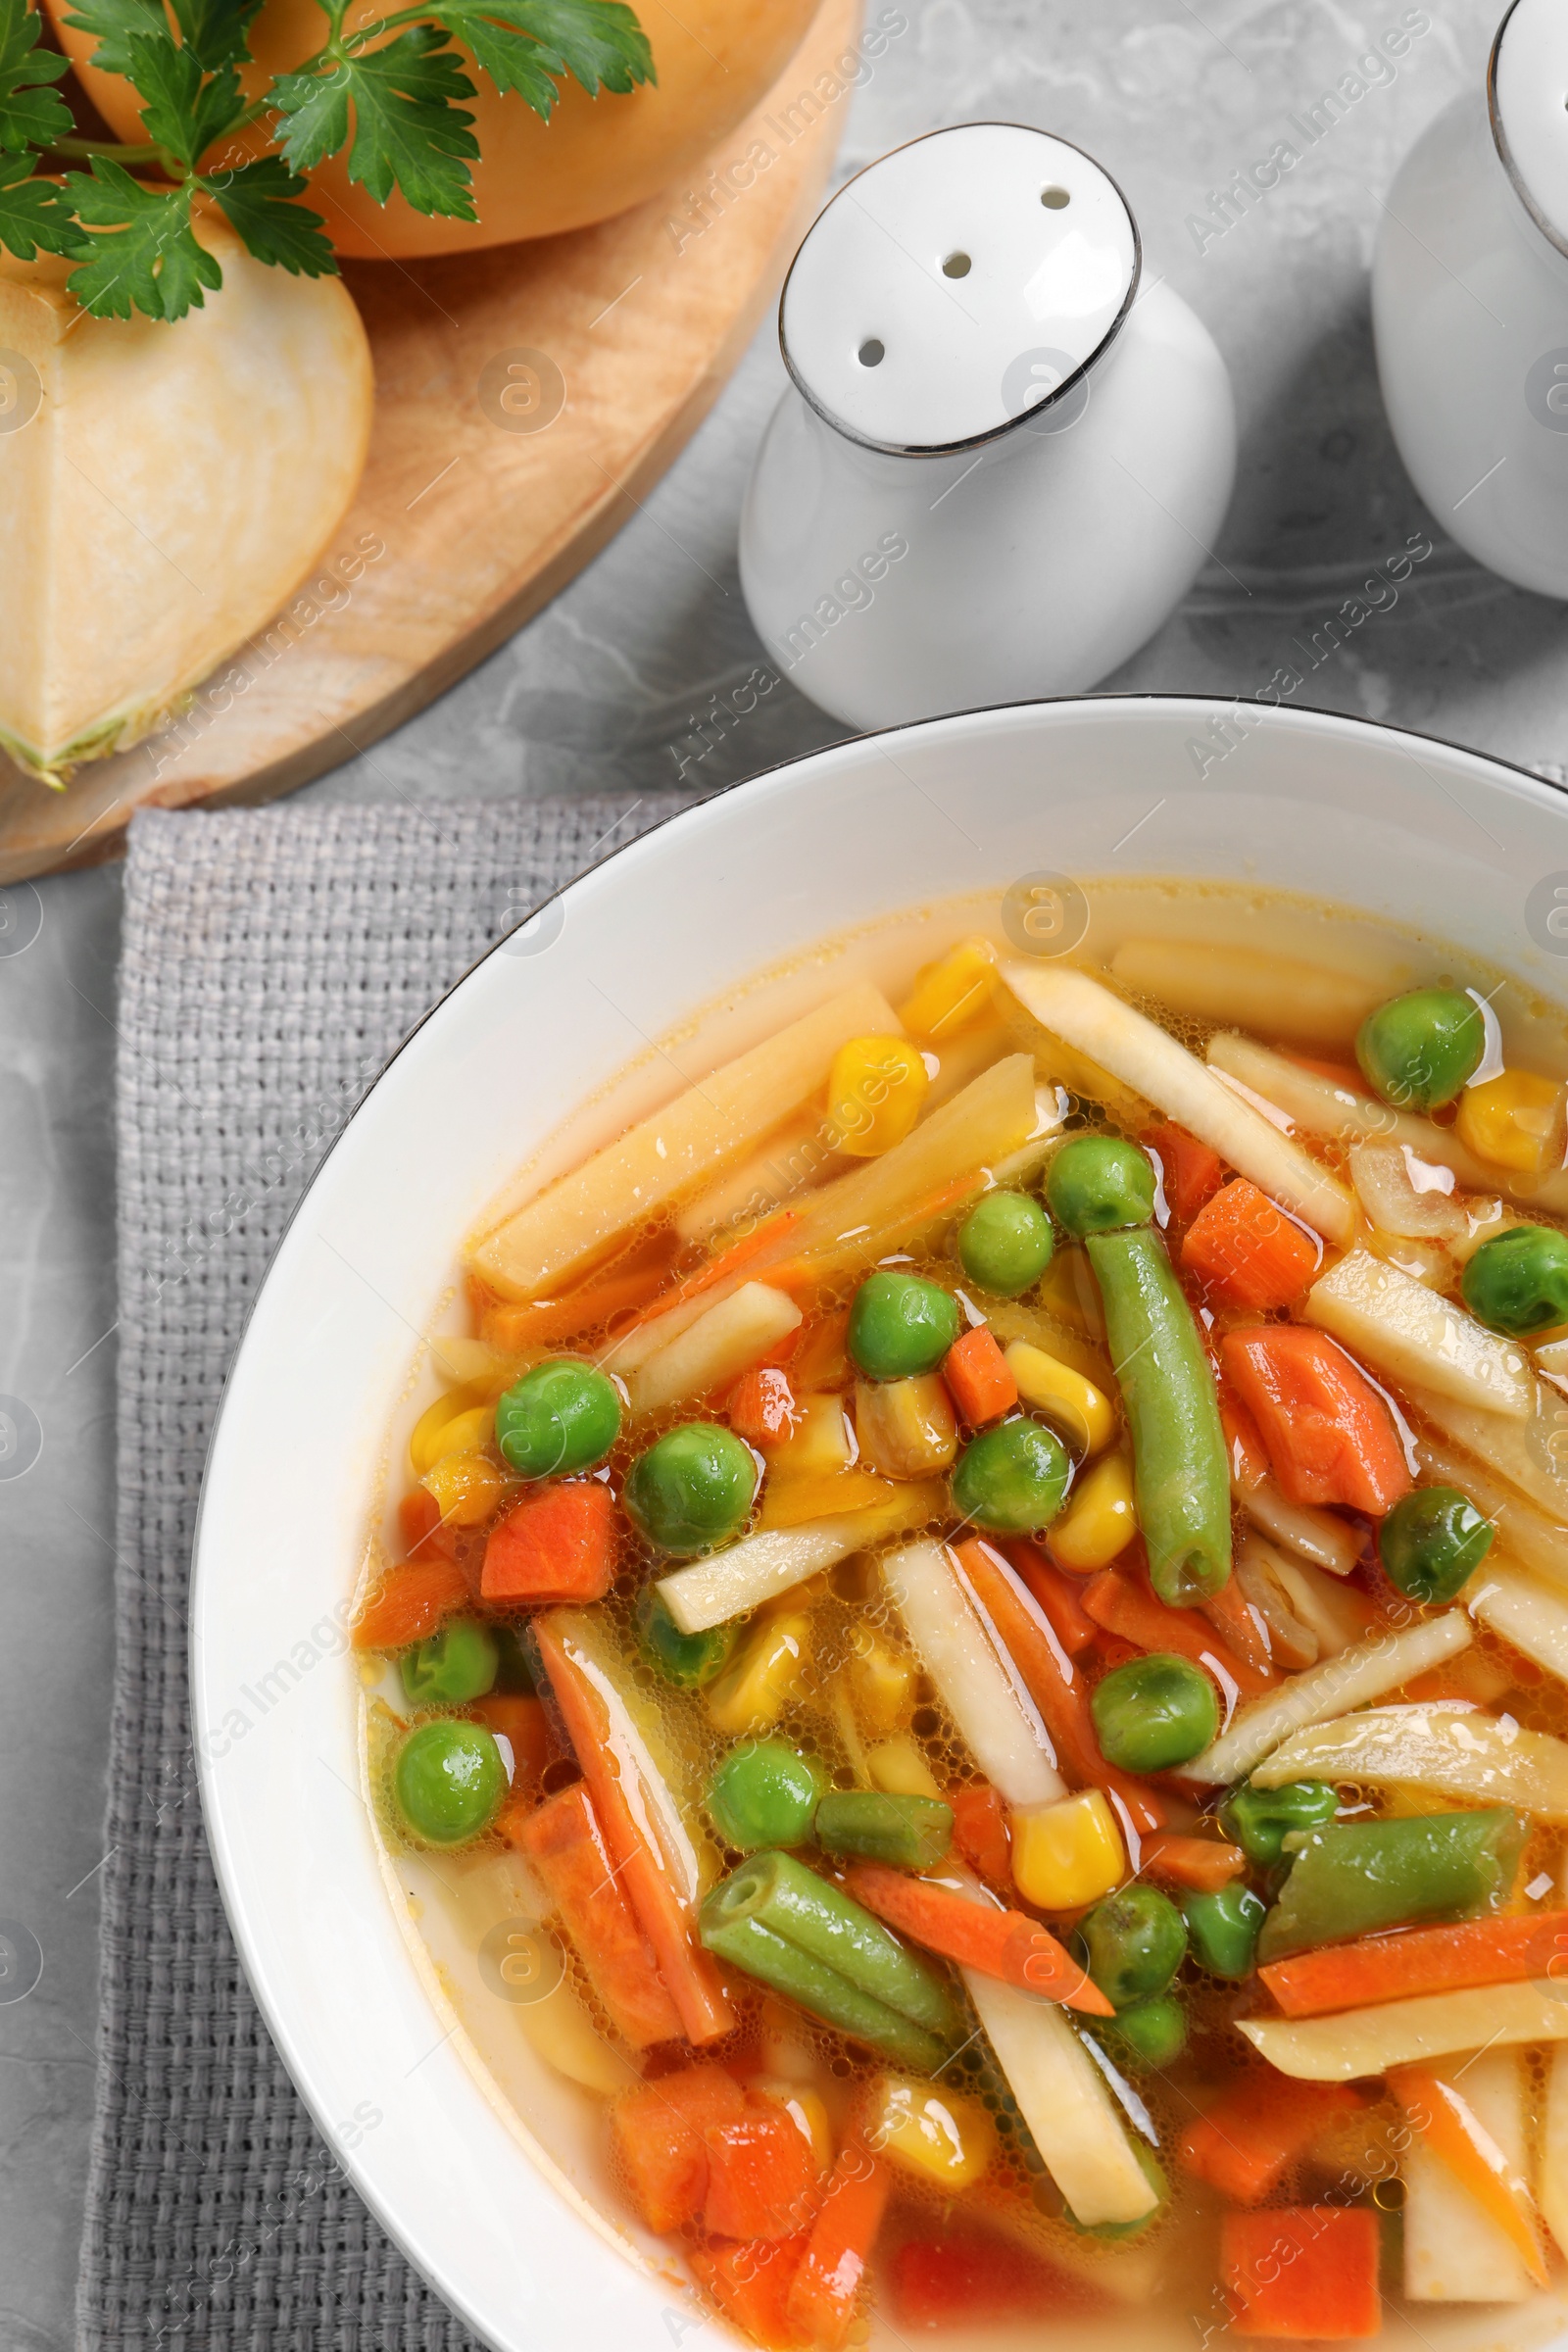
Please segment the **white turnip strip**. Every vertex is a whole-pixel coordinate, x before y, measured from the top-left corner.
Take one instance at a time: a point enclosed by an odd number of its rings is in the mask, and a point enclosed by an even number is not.
[[[1544,2121],[1539,2147],[1536,2194],[1544,2218],[1560,2251],[1568,2252],[1568,2044],[1559,2044],[1548,2058]]]
[[[1555,1521],[1568,1527],[1568,1404],[1549,1385],[1538,1382],[1532,1417],[1526,1422],[1461,1403],[1450,1396],[1413,1384],[1406,1389],[1403,1401],[1445,1438],[1477,1459]]]
[[[1054,1802],[1066,1793],[1065,1784],[1054,1768],[1048,1733],[1010,1658],[960,1588],[946,1546],[922,1540],[890,1554],[881,1562],[885,1585],[915,1648],[954,1720],[989,1779],[1010,1807]]]
[[[1568,1531],[1515,1493],[1503,1480],[1475,1458],[1422,1431],[1417,1438],[1417,1462],[1428,1480],[1458,1488],[1496,1528],[1496,1540],[1504,1551],[1532,1574],[1563,1592],[1568,1592]]]
[[[1086,2228],[1138,2221],[1152,2209],[1158,2196],[1138,2161],[1104,2081],[1057,2003],[964,1968],[963,1979],[1001,2069],[1050,2174],[1078,2223]]]
[[[1348,1191],[1301,1149],[1237,1097],[1183,1046],[1090,976],[1063,965],[1008,963],[1000,975],[1032,1016],[1212,1148],[1229,1164],[1340,1247],[1347,1247],[1358,1216]]]
[[[1274,1788],[1295,1781],[1315,1780],[1379,1787],[1406,1784],[1487,1806],[1509,1805],[1544,1821],[1568,1822],[1568,1745],[1550,1735],[1526,1731],[1510,1718],[1498,1720],[1469,1706],[1403,1704],[1364,1711],[1298,1732],[1253,1769],[1253,1784]]]
[[[788,1529],[760,1532],[661,1579],[659,1589],[680,1630],[695,1634],[751,1611],[867,1545],[928,1522],[942,1490],[927,1483],[906,1486],[891,1502]]]
[[[1294,1732],[1312,1724],[1332,1720],[1367,1704],[1451,1657],[1471,1643],[1471,1628],[1462,1610],[1451,1610],[1398,1632],[1389,1629],[1302,1673],[1241,1709],[1217,1741],[1182,1770],[1183,1777],[1218,1786],[1241,1779]]]
[[[1455,1243],[1467,1237],[1470,1221],[1464,1206],[1453,1197],[1456,1178],[1448,1167],[1430,1162],[1425,1168],[1414,1153],[1396,1142],[1368,1140],[1353,1145],[1349,1153],[1352,1185],[1372,1226],[1380,1233],[1405,1239]],[[1412,1170],[1423,1175],[1423,1188],[1414,1184]]]
[[[1393,2066],[1421,2062],[1490,2045],[1525,2045],[1568,2039],[1568,2004],[1562,1984],[1542,1979],[1386,2002],[1365,2009],[1306,2020],[1268,2018],[1238,2021],[1239,2029],[1277,2070],[1298,2080],[1342,2082],[1382,2075]]]
[[[1350,1045],[1364,1018],[1395,990],[1362,977],[1250,948],[1218,946],[1211,941],[1142,939],[1125,941],[1110,957],[1111,978],[1134,995],[1148,996],[1205,1022],[1240,1023],[1307,1045]]]
[[[1399,1111],[1369,1095],[1307,1070],[1249,1039],[1225,1030],[1209,1041],[1208,1065],[1268,1102],[1299,1129],[1348,1143],[1372,1139],[1407,1145],[1418,1159],[1451,1169],[1466,1188],[1494,1198],[1503,1194],[1522,1204],[1532,1200],[1558,1213],[1568,1213],[1568,1172],[1558,1171],[1534,1181],[1480,1161],[1458,1139],[1456,1132],[1409,1112]]]
[[[864,981],[849,988],[701,1080],[507,1219],[470,1251],[470,1261],[481,1278],[508,1299],[543,1297],[592,1260],[606,1254],[613,1241],[761,1142],[823,1082],[838,1047],[860,1035],[898,1033],[900,1025],[882,994]]]
[[[1245,1514],[1266,1535],[1314,1565],[1340,1577],[1348,1576],[1359,1558],[1360,1548],[1355,1531],[1331,1511],[1291,1501],[1271,1477],[1251,1486],[1233,1481],[1233,1492]]]
[[[1400,1385],[1414,1383],[1470,1405],[1519,1420],[1532,1413],[1536,1383],[1524,1348],[1492,1333],[1456,1303],[1443,1298],[1401,1270],[1357,1248],[1311,1286],[1303,1316]]]
[[[1412,2141],[1402,2160],[1404,2293],[1418,2302],[1522,2302],[1534,2294],[1535,2284],[1517,2244],[1429,2143],[1419,2126],[1419,2101]],[[1510,2173],[1521,2179],[1528,2175],[1527,2115],[1522,2054],[1514,2048],[1484,2051],[1462,2064],[1436,2069],[1440,2079],[1451,2085],[1497,2147]]]
[[[758,1282],[748,1282],[706,1311],[636,1369],[628,1384],[633,1414],[648,1414],[704,1395],[731,1381],[765,1355],[804,1321],[801,1310],[785,1293]]]
[[[718,1247],[739,1239],[798,1194],[844,1172],[852,1163],[836,1150],[819,1107],[801,1114],[777,1131],[761,1148],[680,1206],[674,1220],[677,1232],[688,1243],[715,1242]]]
[[[661,1314],[635,1324],[619,1338],[612,1338],[598,1350],[598,1361],[607,1370],[628,1381],[637,1368],[666,1348],[679,1335],[687,1331],[720,1299],[732,1295],[748,1277],[738,1273],[729,1284],[717,1283],[707,1290],[677,1301]]]
[[[1465,1605],[1472,1614],[1560,1681],[1568,1684],[1568,1599],[1535,1581],[1506,1561],[1490,1554],[1465,1592]]]

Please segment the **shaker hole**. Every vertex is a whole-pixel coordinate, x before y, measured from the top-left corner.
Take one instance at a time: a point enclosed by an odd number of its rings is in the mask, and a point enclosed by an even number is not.
[[[860,364],[866,368],[873,368],[879,365],[885,357],[885,348],[882,342],[875,338],[869,338],[860,345],[858,356]]]
[[[960,251],[956,251],[948,255],[942,264],[943,274],[951,279],[961,279],[969,273],[972,266],[970,255]]]
[[[1041,194],[1041,202],[1044,207],[1054,211],[1064,209],[1071,203],[1070,192],[1056,184],[1044,189]]]

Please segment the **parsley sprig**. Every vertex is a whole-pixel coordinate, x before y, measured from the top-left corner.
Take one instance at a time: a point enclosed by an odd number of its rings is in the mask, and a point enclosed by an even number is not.
[[[80,139],[58,84],[69,63],[39,42],[40,21],[26,0],[0,0],[0,246],[28,262],[40,251],[74,261],[68,288],[93,316],[177,320],[222,284],[220,265],[196,236],[192,209],[206,199],[222,213],[255,259],[311,277],[336,272],[322,219],[305,203],[308,170],[347,148],[349,177],[383,204],[395,188],[416,212],[476,220],[470,167],[480,153],[466,101],[476,95],[470,65],[548,121],[567,74],[589,94],[625,94],[656,77],[650,46],[633,10],[618,0],[428,0],[345,31],[349,0],[318,0],[328,30],[319,50],[254,97],[245,94],[250,33],[261,0],[76,0],[68,24],[95,38],[94,64],[130,81],[142,103],[142,144]]]

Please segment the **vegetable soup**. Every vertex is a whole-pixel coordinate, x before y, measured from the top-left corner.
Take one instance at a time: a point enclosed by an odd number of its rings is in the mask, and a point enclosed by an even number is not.
[[[1523,2345],[1562,2326],[1568,2188],[1568,1030],[1561,1011],[1414,935],[1275,895],[1117,883],[1088,889],[1094,922],[1070,957],[1019,954],[995,900],[921,909],[764,975],[589,1103],[469,1238],[456,1305],[430,1347],[356,1620],[370,1793],[392,1883],[481,2061],[569,2183],[754,2344],[804,2349],[1004,2324],[1153,2344],[1218,2336]]]

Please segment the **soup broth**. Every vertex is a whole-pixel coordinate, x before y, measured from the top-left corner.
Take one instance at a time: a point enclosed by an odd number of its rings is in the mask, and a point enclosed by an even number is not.
[[[1084,936],[1053,956],[1059,907],[982,899],[932,906],[811,951],[711,1007],[575,1112],[469,1235],[451,1305],[417,1369],[357,1616],[368,1789],[395,1900],[477,2068],[567,2191],[751,2342],[786,2348],[1044,2328],[1064,2342],[1208,2343],[1217,2336],[1528,2345],[1559,2331],[1568,2228],[1568,1027],[1561,1008],[1412,933],[1275,894],[1114,882],[1087,885]]]

